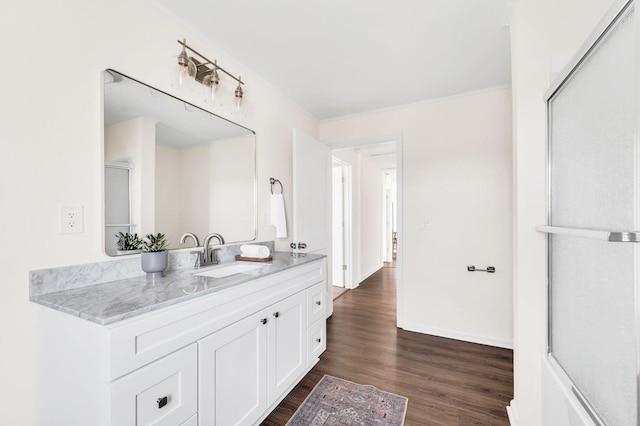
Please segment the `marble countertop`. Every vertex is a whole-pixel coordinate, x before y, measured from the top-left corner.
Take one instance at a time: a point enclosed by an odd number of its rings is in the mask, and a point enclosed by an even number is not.
[[[200,269],[188,268],[177,269],[167,272],[165,276],[155,279],[148,279],[146,275],[34,296],[30,297],[31,301],[102,325],[110,324],[191,299],[226,289],[297,266],[310,263],[326,256],[309,254],[296,257],[290,253],[274,252],[272,262],[260,263],[260,268],[222,278],[213,278],[194,275],[194,274],[226,265],[226,263],[211,267],[204,267]]]

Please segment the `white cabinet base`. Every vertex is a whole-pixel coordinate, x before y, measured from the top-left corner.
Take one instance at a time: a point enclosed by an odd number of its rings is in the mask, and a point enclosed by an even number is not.
[[[217,426],[259,424],[315,364],[324,347],[326,280],[326,259],[318,259],[238,286],[104,326],[39,305],[34,305],[36,316],[36,424],[44,426],[108,426],[147,425]],[[322,334],[323,345],[313,345],[311,335]]]

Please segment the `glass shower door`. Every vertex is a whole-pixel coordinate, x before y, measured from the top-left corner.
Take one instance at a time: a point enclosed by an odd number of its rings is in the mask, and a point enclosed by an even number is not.
[[[637,134],[638,115],[637,29],[634,5],[631,1],[547,100],[548,116],[549,225],[541,228],[548,233],[549,279],[548,345],[549,354],[562,368],[573,384],[572,390],[596,422],[608,425],[636,425],[638,421],[638,334],[636,305],[637,293],[638,245],[634,243],[639,237],[633,231],[639,229],[638,187],[640,168]]]

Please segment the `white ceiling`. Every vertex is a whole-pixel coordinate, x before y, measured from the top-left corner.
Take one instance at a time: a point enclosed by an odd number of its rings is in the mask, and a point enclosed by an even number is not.
[[[509,30],[505,23],[509,17],[511,0],[240,0],[226,1],[204,0],[151,0],[175,19],[205,37],[276,88],[318,119],[329,119],[492,87],[510,84]],[[246,81],[246,98],[251,96],[251,82]]]

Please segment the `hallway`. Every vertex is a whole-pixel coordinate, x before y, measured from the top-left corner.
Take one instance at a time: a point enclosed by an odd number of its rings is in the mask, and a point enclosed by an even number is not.
[[[405,425],[509,425],[505,407],[513,397],[513,358],[511,350],[470,343],[400,330],[396,326],[396,310],[395,267],[384,267],[360,284],[358,288],[349,291],[335,300],[333,316],[327,321],[328,346],[320,361],[269,416],[262,424],[270,426],[283,426],[325,373],[361,384],[374,385],[380,389],[407,397],[409,401]]]

